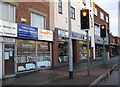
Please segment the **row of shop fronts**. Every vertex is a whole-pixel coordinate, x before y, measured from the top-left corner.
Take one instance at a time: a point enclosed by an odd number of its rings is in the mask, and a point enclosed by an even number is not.
[[[103,57],[103,39],[99,36],[95,35],[95,58],[98,59],[102,59]],[[106,38],[104,38],[104,41],[106,50],[107,56],[110,57],[109,54],[109,42],[108,33]]]
[[[68,31],[56,28],[54,32],[49,30],[44,30],[26,25],[21,24],[13,23],[2,21],[0,21],[1,22],[0,29],[0,78],[5,78],[13,76],[16,76],[17,74],[29,72],[44,69],[49,68],[56,67],[68,64],[68,42],[69,38],[68,35]],[[72,34],[73,48],[73,58],[74,62],[78,62],[82,59],[86,59],[86,46],[87,48],[86,36],[78,34],[73,32]],[[89,41],[90,43],[91,39],[89,36]]]
[[[16,74],[30,71],[42,69],[40,68],[48,68],[52,66],[52,56],[51,54],[52,50],[53,32],[54,31],[44,30],[37,28],[21,24],[12,23],[3,21],[1,21],[0,34],[1,35],[0,40],[0,49],[1,47],[0,54],[0,59],[2,59],[1,62],[0,69],[1,73],[0,78],[3,78],[16,75]]]
[[[115,56],[120,55],[120,37],[113,36],[112,34],[109,35],[110,39],[110,55],[111,57]]]

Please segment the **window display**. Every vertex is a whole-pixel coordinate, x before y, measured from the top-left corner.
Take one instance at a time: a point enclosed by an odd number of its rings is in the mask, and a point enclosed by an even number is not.
[[[82,59],[86,59],[86,53],[87,47],[87,43],[83,41],[79,41],[80,45],[80,61]]]
[[[18,70],[17,68],[18,72],[21,71],[30,70],[35,69],[36,55],[36,48],[35,41],[27,40],[17,40],[17,64]]]
[[[51,65],[50,51],[50,43],[48,42],[39,42],[41,41],[37,42],[37,57],[38,55],[37,60],[38,60],[37,63],[37,67],[40,68],[50,67]]]
[[[59,62],[67,62],[68,60],[68,39],[62,39],[60,40],[59,41],[59,60],[58,58]]]

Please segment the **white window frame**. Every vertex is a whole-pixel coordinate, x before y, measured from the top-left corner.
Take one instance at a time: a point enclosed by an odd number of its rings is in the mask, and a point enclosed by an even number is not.
[[[108,16],[106,16],[106,20],[107,24],[109,21],[108,20]]]
[[[35,15],[41,16],[44,17],[44,28],[40,28],[42,29],[46,29],[46,17],[40,14],[33,12],[29,13],[31,14],[31,22],[31,26],[38,27],[40,26],[36,26],[33,24],[32,23],[36,23],[34,21],[36,20],[32,20],[33,18],[32,17],[34,17],[35,19]],[[32,16],[32,15],[33,15],[34,16]]]
[[[104,15],[101,11],[100,13],[100,17],[103,21],[104,19]]]
[[[98,16],[98,12],[97,8],[94,7],[94,13],[97,17]]]
[[[100,26],[97,24],[95,24],[93,25],[98,27],[97,29],[95,26],[95,34],[96,36],[100,36]]]
[[[1,2],[1,7],[3,7],[3,4],[6,4],[8,6],[7,10],[8,8],[8,12],[7,16],[8,14],[7,20],[4,20],[3,18],[3,14],[1,14],[1,19],[4,21],[15,22],[16,18],[16,6],[12,4],[4,2]],[[13,6],[13,21],[10,20],[10,18],[11,18],[9,14],[10,14],[11,10],[10,12],[10,6]],[[0,10],[2,11],[3,9]]]

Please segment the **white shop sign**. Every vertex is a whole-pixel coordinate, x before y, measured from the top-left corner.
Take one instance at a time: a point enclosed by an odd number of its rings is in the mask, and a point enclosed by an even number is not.
[[[63,37],[69,37],[69,33],[67,31],[63,30],[58,30],[58,36]]]
[[[53,41],[53,31],[45,30],[39,29],[38,27],[38,40]]]
[[[0,36],[6,36],[13,37],[17,37],[17,24],[15,23],[8,22],[0,20]]]

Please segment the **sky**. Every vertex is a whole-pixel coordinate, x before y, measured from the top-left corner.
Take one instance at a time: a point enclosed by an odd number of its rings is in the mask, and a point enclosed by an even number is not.
[[[94,0],[95,3],[109,14],[110,20],[110,33],[111,31],[114,36],[118,36],[118,1],[120,0]]]

